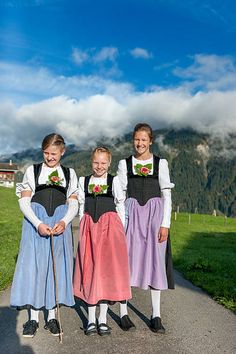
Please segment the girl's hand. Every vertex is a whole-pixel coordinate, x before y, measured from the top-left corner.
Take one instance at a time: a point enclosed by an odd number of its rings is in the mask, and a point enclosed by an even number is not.
[[[158,240],[161,244],[164,241],[166,241],[168,237],[169,232],[169,228],[161,227],[160,228],[158,236]]]
[[[52,229],[52,228],[45,224],[41,223],[38,228],[38,231],[41,236],[50,236]]]
[[[55,224],[51,231],[53,235],[54,234],[57,235],[63,233],[65,229],[65,222],[63,221],[59,221],[59,222]]]

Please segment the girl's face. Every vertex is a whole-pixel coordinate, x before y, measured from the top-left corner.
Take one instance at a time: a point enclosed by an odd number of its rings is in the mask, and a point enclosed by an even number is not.
[[[149,136],[147,132],[143,130],[140,130],[135,133],[133,141],[135,152],[136,150],[137,155],[145,155],[145,154],[150,152],[150,146],[152,145],[152,141],[151,141]]]
[[[110,159],[108,154],[104,152],[98,152],[100,153],[95,153],[93,157],[92,158],[92,165],[93,173],[95,177],[104,177],[108,171],[110,164]]]
[[[62,155],[64,155],[65,149],[55,145],[49,145],[43,152],[44,160],[46,165],[49,167],[53,168],[58,166]]]

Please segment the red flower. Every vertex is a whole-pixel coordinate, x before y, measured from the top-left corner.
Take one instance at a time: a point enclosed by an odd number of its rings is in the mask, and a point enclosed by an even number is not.
[[[60,178],[56,176],[52,176],[51,179],[52,182],[54,183],[58,183],[60,180]]]
[[[101,189],[100,185],[95,185],[92,191],[94,192],[92,193],[101,193],[102,191],[102,187]]]
[[[141,167],[140,170],[141,173],[145,175],[149,174],[150,171],[151,170],[146,167]]]

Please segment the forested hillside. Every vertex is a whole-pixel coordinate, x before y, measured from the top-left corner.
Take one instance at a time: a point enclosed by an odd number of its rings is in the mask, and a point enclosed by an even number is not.
[[[153,152],[164,158],[168,158],[171,176],[171,180],[175,183],[175,187],[173,191],[173,209],[176,210],[178,206],[180,211],[207,213],[213,213],[213,210],[220,214],[224,214],[228,216],[236,216],[236,153],[234,143],[236,137],[231,137],[224,141],[202,134],[189,130],[160,130],[155,132],[156,139],[153,145]],[[67,152],[63,160],[63,164],[74,168],[79,176],[90,173],[90,157],[91,149],[82,150],[73,145],[67,146]],[[131,134],[127,134],[124,138],[107,140],[103,139],[97,145],[105,145],[111,148],[113,155],[111,171],[115,174],[117,163],[120,159],[129,156],[132,152]],[[31,150],[33,149],[12,155],[10,158],[15,162],[19,163],[23,170],[26,165],[33,162],[41,161],[41,150]]]

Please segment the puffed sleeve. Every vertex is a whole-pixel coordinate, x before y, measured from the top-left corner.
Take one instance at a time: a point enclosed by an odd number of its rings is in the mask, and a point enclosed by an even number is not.
[[[161,226],[163,227],[170,228],[171,218],[172,203],[171,198],[171,190],[174,186],[174,184],[170,182],[170,180],[168,164],[167,160],[163,159],[160,159],[159,166],[159,184],[161,189],[161,193],[164,200],[164,213],[163,220]]]
[[[16,183],[16,194],[20,199],[21,197],[21,193],[24,191],[31,191],[33,195],[35,191],[35,185],[34,174],[33,165],[32,165],[27,168],[25,173],[23,177],[23,181],[20,183]]]
[[[78,191],[78,181],[77,176],[74,169],[70,168],[70,180],[67,192],[67,198],[69,198],[72,194],[77,195]]]
[[[126,160],[124,159],[122,160],[120,160],[118,164],[117,175],[119,179],[122,188],[125,192],[127,189],[127,185],[128,181],[127,176],[127,167]]]
[[[113,179],[112,192],[114,197],[114,201],[116,206],[116,210],[121,220],[123,225],[125,225],[125,206],[124,204],[126,196],[124,190],[122,189],[120,181],[118,176],[115,176]]]
[[[42,222],[35,214],[32,208],[31,207],[31,198],[35,191],[35,183],[33,165],[32,165],[27,168],[25,173],[23,177],[23,181],[21,183],[17,183],[16,186],[16,195],[20,198],[19,201],[20,210],[21,210],[25,217],[27,219],[34,225],[37,230],[39,226]],[[32,193],[31,197],[22,197],[21,193],[25,191],[31,191]]]
[[[84,214],[85,197],[84,187],[85,177],[81,177],[79,178],[78,193],[79,209],[79,220],[81,220]]]

